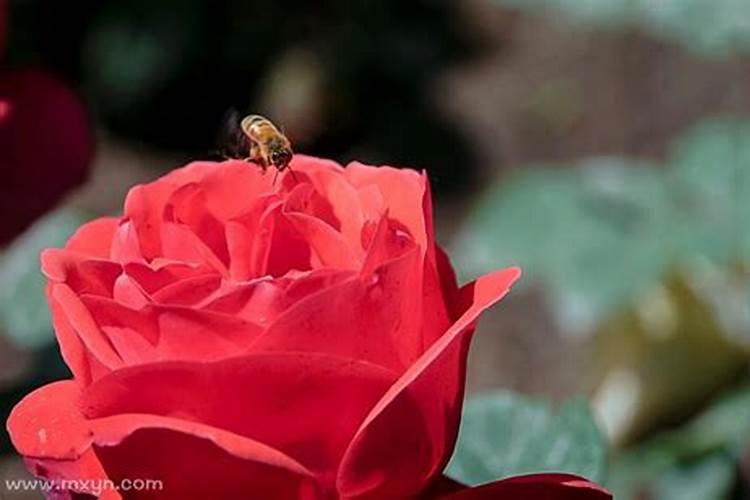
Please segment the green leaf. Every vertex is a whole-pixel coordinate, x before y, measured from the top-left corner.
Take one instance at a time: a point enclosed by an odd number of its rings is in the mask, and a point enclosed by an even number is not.
[[[552,304],[562,324],[572,330],[585,330],[604,315],[648,286],[667,268],[676,245],[670,243],[672,213],[662,172],[645,164],[637,164],[612,158],[599,158],[583,162],[574,170],[528,168],[526,173],[500,184],[483,198],[457,237],[452,254],[464,279],[507,265],[520,265],[526,271],[525,284],[542,281],[554,296]]]
[[[502,5],[532,12],[551,8],[585,24],[612,28],[637,27],[655,37],[679,44],[692,51],[709,56],[723,56],[731,53],[750,50],[750,3],[736,0],[659,0],[657,7],[652,0],[497,0]]]
[[[724,396],[693,420],[679,435],[680,444],[679,451],[682,456],[691,456],[725,447],[739,453],[739,448],[750,442],[750,386],[746,386]]]
[[[505,392],[497,392],[483,395],[470,400],[465,407],[456,449],[447,469],[448,475],[464,483],[474,485],[520,474],[542,472],[566,472],[581,475],[595,481],[603,481],[606,467],[606,446],[585,401],[575,400],[565,403],[555,415],[545,402]]]
[[[735,478],[736,462],[742,451],[750,441],[750,386],[744,386],[721,397],[694,419],[678,429],[661,434],[637,446],[623,452],[612,461],[607,484],[618,500],[637,500],[645,494],[650,498],[690,500],[727,499]]]
[[[524,285],[540,281],[551,294],[551,304],[564,328],[570,331],[585,331],[660,282],[665,274],[680,265],[708,262],[727,266],[743,259],[750,262],[750,191],[750,122],[730,119],[709,120],[690,131],[676,143],[669,165],[661,167],[623,159],[596,158],[580,162],[571,169],[532,167],[490,189],[481,199],[454,241],[452,254],[462,277],[466,279],[506,265],[520,265],[525,271]]]
[[[4,285],[0,291],[0,328],[16,344],[25,348],[33,348],[41,346],[53,340],[51,322],[44,292],[45,280],[40,271],[39,255],[42,250],[49,247],[61,247],[85,219],[79,214],[67,211],[59,211],[42,218],[16,240],[11,245],[0,258],[0,282]]]
[[[717,500],[729,498],[735,478],[735,465],[731,457],[723,454],[716,454],[692,464],[671,470],[655,481],[652,497],[662,500]]]
[[[721,500],[728,499],[734,482],[736,465],[732,457],[722,452],[717,452],[690,462],[678,462],[668,449],[660,449],[653,447],[647,451],[640,451],[629,455],[623,459],[616,460],[612,467],[611,476],[607,486],[618,500],[639,500],[643,498],[652,498],[660,500]]]
[[[750,162],[750,122],[743,119],[727,118],[708,120],[695,127],[675,143],[672,156],[672,173],[669,179],[673,186],[676,204],[685,211],[685,219],[691,221],[685,244],[695,252],[723,262],[741,259],[750,259]]]

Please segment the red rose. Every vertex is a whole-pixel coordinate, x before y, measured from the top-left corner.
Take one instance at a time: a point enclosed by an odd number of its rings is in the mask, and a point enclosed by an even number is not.
[[[85,180],[93,149],[85,112],[77,97],[57,78],[42,70],[17,70],[0,73],[0,190],[0,211],[3,215],[0,225],[0,245],[7,243],[57,204],[65,194]]]
[[[471,491],[440,478],[454,446],[463,396],[466,357],[472,332],[480,313],[500,299],[520,274],[516,268],[496,272],[458,289],[449,261],[434,241],[429,190],[426,177],[413,171],[353,164],[343,168],[333,162],[297,156],[292,163],[296,179],[286,174],[274,186],[271,175],[243,162],[195,163],[130,192],[120,219],[100,219],[83,226],[62,250],[48,250],[41,256],[57,337],[74,379],[51,384],[32,393],[17,406],[7,423],[14,443],[36,475],[47,478],[159,479],[164,489],[123,492],[125,498],[391,499],[400,498],[537,498],[609,498],[608,494],[577,477],[549,475],[515,479]],[[89,482],[78,487],[95,494]],[[109,490],[101,498],[121,498]]]
[[[28,226],[55,206],[65,194],[85,180],[93,149],[85,110],[76,96],[58,79],[45,71],[36,69],[14,70],[2,69],[0,73],[0,189],[0,211],[3,215],[0,225],[0,246],[4,245],[25,230]],[[6,0],[0,0],[0,58],[5,53],[7,38],[8,10]]]

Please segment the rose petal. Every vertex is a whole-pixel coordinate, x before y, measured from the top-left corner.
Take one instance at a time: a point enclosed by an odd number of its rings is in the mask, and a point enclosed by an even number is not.
[[[149,295],[153,295],[164,287],[179,281],[201,276],[215,276],[205,268],[181,262],[168,261],[164,259],[152,261],[150,264],[132,262],[124,265],[125,272],[138,283],[141,288]]]
[[[259,279],[253,281],[239,284],[225,283],[213,294],[202,301],[197,307],[203,310],[216,312],[246,319],[266,328],[291,304],[287,297],[284,287],[289,286],[283,279]]]
[[[276,321],[286,309],[308,296],[354,277],[354,272],[329,269],[303,272],[292,271],[279,278],[267,277],[240,283],[224,281],[219,289],[194,306],[198,309],[223,313],[246,319],[266,328]]]
[[[152,259],[162,255],[161,236],[161,228],[164,208],[169,198],[176,188],[176,184],[167,180],[179,176],[189,176],[197,173],[194,169],[184,168],[174,172],[160,180],[149,184],[133,186],[128,193],[125,201],[124,212],[125,218],[130,221],[136,233],[140,251],[146,259]]]
[[[111,241],[111,259],[116,262],[122,264],[126,264],[132,262],[146,262],[143,254],[137,230],[133,222],[129,221],[125,221],[120,223]]]
[[[397,340],[401,359],[405,366],[411,364],[424,351],[422,337],[424,328],[423,315],[414,313],[419,310],[424,299],[424,291],[422,285],[422,275],[418,250],[410,235],[406,235],[400,224],[389,217],[387,212],[378,223],[366,254],[365,261],[361,269],[362,278],[366,280],[371,279],[375,276],[374,271],[390,260],[395,260],[399,257],[411,251],[414,255],[410,269],[404,271],[402,278],[399,306],[400,311],[392,314],[397,314],[400,319],[400,333]],[[448,328],[447,322],[443,331]]]
[[[455,274],[448,257],[440,248],[436,246],[436,257],[434,265],[429,259],[425,259],[425,264],[423,284],[423,304],[424,316],[422,332],[422,349],[426,350],[446,331],[450,324],[458,319],[463,311],[460,305],[459,289],[457,285]]]
[[[205,274],[192,277],[186,278],[165,286],[153,293],[152,299],[155,303],[171,305],[178,305],[189,306],[197,304],[205,300],[210,297],[222,287],[222,280],[221,276],[213,274]]]
[[[426,249],[427,258],[430,263],[434,264],[436,259],[435,252],[436,248],[435,239],[434,223],[431,186],[425,170],[420,173],[424,187],[424,193],[422,197],[422,212],[424,219],[424,228],[428,245]]]
[[[48,385],[32,393],[14,408],[8,421],[8,430],[18,451],[40,465],[43,470],[51,470],[58,475],[79,473],[71,461],[84,460],[93,446],[109,479],[118,484],[124,479],[151,479],[161,481],[164,488],[129,492],[128,498],[182,499],[187,498],[239,498],[250,492],[262,492],[262,498],[269,498],[312,499],[312,474],[301,465],[279,451],[245,437],[198,423],[158,416],[125,414],[102,419],[88,420],[77,410],[81,387],[71,380]],[[68,463],[53,462],[62,460]]]
[[[538,474],[515,477],[476,487],[464,489],[458,492],[442,496],[438,495],[426,497],[425,500],[432,498],[449,500],[513,500],[520,499],[549,500],[610,500],[614,497],[603,488],[580,477],[566,474]]]
[[[152,183],[137,186],[130,190],[125,203],[125,216],[134,222],[144,256],[149,259],[164,255],[162,251],[162,223],[165,207],[173,193],[181,186],[192,183],[199,185],[205,193],[205,208],[221,221],[226,221],[243,213],[247,208],[248,200],[253,200],[271,191],[271,179],[263,175],[258,169],[239,161],[229,161],[224,163],[204,162],[194,162],[185,167],[174,170],[165,176]]]
[[[197,310],[187,307],[150,304],[138,310],[132,309],[112,300],[94,296],[82,296],[81,301],[104,335],[116,349],[118,354],[127,365],[170,360],[215,360],[233,356],[245,351],[264,330],[249,320],[214,312]]]
[[[455,272],[449,257],[441,247],[436,245],[436,266],[440,279],[441,287],[443,291],[444,301],[446,305],[449,309],[449,313],[452,319],[456,320],[462,313],[464,308],[460,304],[461,300],[460,293]]]
[[[162,257],[170,260],[187,263],[197,267],[206,266],[223,276],[229,276],[227,264],[219,258],[213,250],[185,225],[166,221],[161,224]]]
[[[333,217],[339,224],[332,224],[350,244],[358,242],[360,232],[366,220],[365,213],[358,190],[343,176],[344,168],[337,164],[331,165],[327,162],[307,157],[305,163],[305,170],[314,189],[322,199],[327,200]],[[327,219],[312,211],[305,211],[308,213],[322,219]]]
[[[390,218],[386,212],[375,224],[370,224],[363,227],[363,231],[360,238],[366,251],[363,264],[361,266],[361,271],[363,275],[370,274],[373,270],[387,261],[395,258],[414,248],[415,246],[414,242],[409,234],[405,234],[400,228],[398,222]]]
[[[102,217],[84,224],[71,236],[65,246],[66,249],[93,257],[97,257],[105,259],[110,257],[111,245],[112,240],[120,222],[119,218],[107,217]]]
[[[53,307],[59,307],[59,312],[71,327],[71,331],[75,334],[82,344],[88,356],[99,363],[108,371],[122,366],[122,361],[107,338],[101,331],[87,308],[71,288],[64,284],[53,284],[49,293],[55,304]],[[62,343],[71,341],[67,335],[71,332],[67,331],[61,335],[58,331],[58,337],[64,352],[66,348]]]
[[[111,261],[94,258],[72,251],[60,249],[45,249],[41,255],[41,268],[43,274],[51,281],[66,284],[77,293],[86,293],[112,297],[115,282],[122,272],[122,266]]]
[[[212,214],[208,205],[206,192],[197,184],[192,183],[179,187],[170,197],[165,208],[165,220],[187,226],[196,237],[227,267],[229,261],[229,256],[223,222]]]
[[[261,169],[256,166],[243,161],[229,160],[218,164],[210,162],[196,162],[186,167],[195,169],[199,178],[196,182],[200,185],[206,195],[206,208],[221,221],[225,222],[247,211],[248,201],[260,198],[274,191],[273,178],[269,175],[264,175]]]
[[[75,402],[80,395],[81,384],[71,380],[52,383],[36,390],[24,398],[13,408],[6,425],[12,441],[17,451],[26,457],[74,460],[82,456],[92,443],[92,434],[85,420],[75,408]]]
[[[366,221],[378,221],[387,211],[384,199],[378,187],[374,185],[366,185],[357,189],[357,193],[363,212],[363,216]]]
[[[112,296],[113,300],[124,305],[132,309],[139,309],[145,306],[149,301],[144,292],[135,280],[124,274],[122,274],[115,280],[114,289]],[[78,294],[83,294],[79,290]]]
[[[407,276],[412,272],[417,251],[412,251],[382,266],[366,278],[357,276],[324,289],[294,303],[251,347],[252,352],[273,351],[299,351],[323,353],[375,363],[400,373],[408,363],[408,352],[402,352],[405,338],[412,338],[419,335],[417,331],[405,331],[408,323],[403,320],[400,300],[406,293]]]
[[[444,475],[436,477],[432,482],[418,497],[421,500],[427,500],[437,498],[442,498],[448,494],[458,492],[468,488],[464,485]]]
[[[426,178],[412,170],[404,169],[397,169],[385,166],[374,168],[353,161],[344,170],[344,175],[356,188],[361,189],[371,185],[377,186],[388,210],[390,217],[398,221],[407,227],[422,251],[427,251],[428,247],[434,240],[433,235],[427,231],[431,229],[425,219],[423,200],[428,191]]]
[[[67,380],[50,384],[34,391],[17,404],[11,413],[6,424],[8,432],[17,451],[24,456],[29,471],[36,476],[51,481],[74,479],[79,484],[102,481],[108,479],[98,459],[90,448],[93,438],[89,425],[74,406],[80,394],[80,385],[74,381]],[[70,498],[69,492],[59,490],[53,498]],[[120,496],[109,494],[99,498],[114,500]],[[87,492],[85,487],[78,492]]]
[[[393,498],[415,494],[445,467],[455,441],[462,401],[469,336],[475,322],[481,313],[503,297],[520,274],[520,270],[512,268],[486,275],[465,288],[465,293],[472,297],[472,304],[441,338],[430,347],[399,379],[373,409],[357,433],[344,457],[338,479],[338,491],[346,498],[372,497]]]
[[[337,231],[341,232],[341,222],[334,212],[330,199],[323,196],[316,190],[310,179],[308,170],[305,177],[307,182],[301,182],[294,187],[286,196],[284,200],[284,211],[301,213],[309,215],[326,223]]]
[[[225,228],[228,250],[230,258],[230,277],[235,280],[242,281],[261,276],[267,267],[268,255],[272,233],[271,221],[263,216],[276,210],[280,210],[283,203],[275,194],[258,198],[245,213],[227,222]]]
[[[244,437],[197,423],[164,417],[136,414],[111,417],[92,421],[91,425],[96,437],[96,452],[109,476],[116,483],[135,478],[159,480],[161,487],[149,490],[129,491],[128,499],[183,500],[189,498],[246,498],[248,494],[258,498],[271,498],[283,500],[312,500],[320,498],[312,474],[295,461],[274,449]]]
[[[290,222],[302,237],[309,245],[316,259],[313,263],[313,268],[329,268],[345,270],[357,270],[361,265],[358,249],[351,247],[351,242],[346,240],[343,235],[325,222],[309,215],[300,213],[289,212],[284,214],[285,218]],[[359,243],[358,238],[352,243]]]
[[[305,271],[311,269],[311,254],[310,245],[283,212],[283,206],[279,206],[263,215],[261,226],[261,231],[268,227],[270,238],[267,248],[266,256],[267,260],[265,267],[259,270],[258,276],[268,275],[276,277],[282,276],[291,270]]]
[[[126,413],[172,416],[218,428],[262,442],[289,455],[332,484],[341,455],[366,414],[394,381],[397,375],[380,367],[364,362],[306,353],[264,353],[210,363],[163,363],[121,370],[101,379],[86,389],[82,401],[82,412],[89,418],[100,418]]]
[[[89,448],[79,458],[71,460],[62,460],[26,458],[25,463],[29,471],[35,476],[49,482],[48,484],[59,488],[45,493],[48,500],[67,500],[88,499],[91,495],[99,500],[122,500],[122,496],[117,491],[106,486],[110,480],[103,469],[101,464],[93,449]],[[63,485],[69,489],[63,490]]]
[[[82,342],[70,323],[62,307],[54,297],[52,291],[55,285],[50,283],[45,290],[47,301],[51,312],[52,322],[56,337],[63,359],[77,381],[85,384],[90,383],[94,376],[94,372],[89,355],[86,351]]]

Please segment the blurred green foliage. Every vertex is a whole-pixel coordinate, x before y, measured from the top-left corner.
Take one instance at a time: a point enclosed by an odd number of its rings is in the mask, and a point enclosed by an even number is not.
[[[459,269],[469,276],[512,264],[521,265],[527,272],[525,283],[541,281],[552,294],[552,305],[563,324],[571,330],[585,330],[630,303],[676,267],[701,265],[742,266],[750,260],[750,182],[750,123],[740,119],[726,118],[710,120],[695,127],[674,144],[668,165],[660,166],[625,159],[601,158],[585,160],[570,169],[539,167],[527,169],[490,189],[481,199],[460,232],[453,250]],[[735,309],[735,315],[742,316],[748,312]]]
[[[497,0],[501,5],[536,11],[547,8],[566,14],[585,23],[606,27],[619,27],[626,26],[640,28],[654,36],[678,43],[688,49],[704,55],[715,56],[724,56],[736,52],[750,52],[750,3],[742,0],[540,0]]]
[[[750,442],[750,386],[744,386],[722,397],[714,404],[679,429],[659,435],[620,454],[613,462],[610,469],[608,484],[618,500],[637,500],[643,498],[663,500],[724,500],[730,498],[737,481],[737,463]]]
[[[54,339],[45,293],[45,279],[40,271],[39,255],[42,250],[49,247],[62,247],[70,236],[85,220],[84,215],[70,211],[58,211],[50,214],[37,221],[33,226],[11,244],[0,256],[0,281],[3,285],[0,291],[0,329],[17,345],[22,348],[38,348],[51,343]]]
[[[707,287],[702,272],[687,269],[666,275],[662,282],[652,287],[635,299],[632,306],[605,319],[599,326],[592,344],[590,368],[598,387],[593,405],[608,425],[609,435],[616,444],[629,443],[658,427],[678,422],[694,414],[716,395],[716,391],[732,383],[747,370],[747,352],[737,346],[710,299],[715,293],[716,287]]]
[[[593,419],[587,403],[583,400],[570,400],[555,413],[546,402],[507,392],[486,393],[470,399],[465,406],[456,449],[446,471],[449,476],[464,483],[475,485],[514,475],[539,472],[566,472],[582,475],[594,481],[604,481],[606,471],[606,444]]]
[[[592,362],[585,368],[595,387],[593,405],[614,442],[619,446],[691,415],[746,370],[750,323],[750,130],[750,122],[735,118],[718,118],[703,122],[675,141],[665,165],[611,158],[588,159],[566,170],[542,167],[524,170],[489,190],[477,205],[459,235],[453,253],[460,269],[471,275],[517,263],[527,270],[525,284],[541,283],[560,322],[570,332],[597,333],[590,352]],[[736,459],[720,449],[708,457],[672,458],[649,487],[653,496],[639,497],[636,490],[631,498],[676,498],[717,499],[736,482]],[[658,465],[667,458],[659,447],[644,457]],[[679,488],[690,483],[681,476],[701,473],[689,489],[692,497]],[[734,418],[749,420],[737,412]]]

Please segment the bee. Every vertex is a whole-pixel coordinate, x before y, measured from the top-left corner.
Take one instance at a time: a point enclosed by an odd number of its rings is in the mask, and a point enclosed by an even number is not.
[[[291,142],[270,120],[260,115],[248,115],[240,123],[240,128],[250,142],[250,159],[258,162],[263,168],[274,167],[279,173],[288,168],[293,156]]]
[[[230,140],[225,142],[223,153],[226,157],[250,161],[258,164],[265,172],[270,166],[276,170],[276,175],[288,169],[293,178],[295,176],[289,165],[293,157],[291,142],[271,121],[260,115],[255,114],[246,116],[240,121],[234,112],[230,118],[229,128]],[[239,122],[239,129],[236,128]]]

